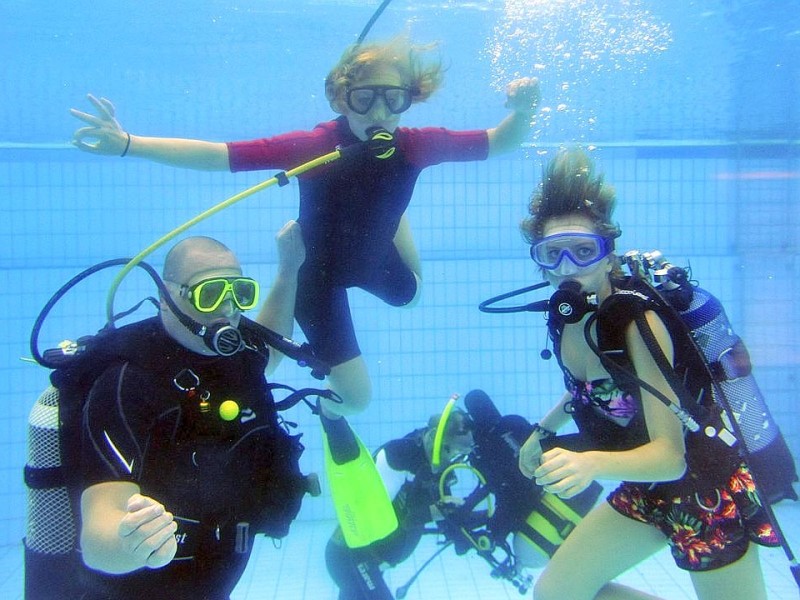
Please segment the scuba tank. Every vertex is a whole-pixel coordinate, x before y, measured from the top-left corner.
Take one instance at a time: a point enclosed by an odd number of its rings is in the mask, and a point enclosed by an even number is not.
[[[61,468],[62,464],[60,438],[59,391],[51,385],[41,393],[30,413],[28,432],[28,455],[25,470],[25,479],[28,489],[28,509],[26,535],[24,541],[25,553],[25,600],[68,600],[75,597],[74,592],[75,576],[80,559],[75,549],[77,545],[77,523]]]
[[[793,460],[781,433],[768,408],[763,395],[753,375],[749,353],[741,338],[735,333],[720,301],[706,290],[691,284],[687,270],[673,265],[666,261],[659,251],[644,253],[633,251],[624,254],[623,260],[634,277],[641,277],[652,282],[655,288],[678,313],[698,348],[702,352],[712,377],[714,402],[736,420],[739,440],[743,444],[748,463],[756,479],[769,502],[774,503],[782,499],[798,499],[791,483],[797,479]]]
[[[474,423],[475,450],[469,455],[469,463],[485,478],[487,491],[495,495],[497,502],[497,512],[489,519],[488,529],[495,541],[503,541],[510,533],[514,534],[515,563],[524,568],[542,568],[586,514],[592,509],[603,490],[599,483],[593,482],[582,492],[569,499],[562,499],[548,492],[523,475],[517,465],[520,448],[534,430],[534,426],[520,415],[502,415],[486,392],[476,389],[469,392],[465,398],[465,406]],[[542,439],[542,447],[545,451],[557,446],[576,451],[589,450],[580,446],[579,437],[567,435]]]
[[[749,354],[743,342],[733,330],[724,309],[718,299],[702,288],[695,288],[690,305],[686,310],[679,312],[697,345],[703,352],[716,383],[721,389],[741,427],[749,452],[757,452],[766,447],[778,437],[779,431],[769,412],[762,394],[753,376]]]

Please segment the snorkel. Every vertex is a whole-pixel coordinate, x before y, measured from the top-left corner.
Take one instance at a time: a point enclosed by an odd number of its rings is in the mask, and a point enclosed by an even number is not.
[[[361,44],[368,34],[372,27],[392,0],[384,0],[380,6],[376,10],[368,21],[360,34],[357,39],[356,44],[357,45]]]
[[[437,425],[433,442],[431,463],[434,470],[438,470],[441,465],[441,454],[445,433],[450,416],[455,405],[460,395],[455,392],[447,402]]]

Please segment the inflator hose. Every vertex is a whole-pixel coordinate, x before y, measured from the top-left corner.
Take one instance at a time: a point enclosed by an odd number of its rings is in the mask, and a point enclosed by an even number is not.
[[[289,178],[294,177],[318,166],[331,162],[340,158],[342,154],[341,150],[336,150],[301,165],[292,170],[280,173],[225,200],[196,216],[165,235],[133,257],[129,263],[122,269],[112,283],[107,297],[106,310],[107,321],[112,322],[114,318],[113,304],[117,289],[124,278],[134,267],[155,250],[196,224],[228,207],[260,191],[277,184],[284,185]]]
[[[375,158],[382,160],[390,158],[394,153],[394,136],[384,129],[373,127],[367,130],[368,137],[366,141],[343,148],[340,148],[302,164],[290,170],[281,172],[268,179],[229,198],[201,213],[165,235],[133,257],[112,282],[107,298],[106,311],[108,323],[114,323],[114,299],[118,288],[125,276],[146,257],[164,244],[198,223],[228,207],[260,191],[277,184],[281,186],[288,185],[288,180],[315,168],[364,151],[370,152]]]

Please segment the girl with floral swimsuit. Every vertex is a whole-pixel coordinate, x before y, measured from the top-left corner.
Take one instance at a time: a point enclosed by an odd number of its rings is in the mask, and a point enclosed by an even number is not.
[[[699,452],[695,439],[685,439],[680,421],[649,391],[614,380],[583,337],[588,314],[578,322],[550,325],[555,352],[565,376],[566,393],[541,421],[520,452],[520,469],[548,491],[566,499],[579,493],[597,478],[623,482],[578,525],[548,564],[535,586],[535,599],[653,599],[652,595],[612,582],[615,578],[668,544],[677,566],[689,572],[698,598],[766,599],[766,593],[756,545],[776,546],[779,542],[758,500],[749,471],[732,450],[723,445],[713,453]],[[548,165],[540,188],[534,195],[521,230],[532,246],[531,255],[554,288],[568,280],[578,282],[581,292],[596,294],[599,305],[612,294],[621,272],[612,248],[621,231],[611,220],[615,199],[613,190],[594,174],[591,161],[582,151],[564,150]],[[625,329],[625,349],[637,377],[679,404],[634,324]],[[566,424],[571,416],[593,451],[575,452],[556,446],[543,453],[540,442]],[[659,315],[647,310],[645,318],[664,354],[673,361],[674,349],[670,331]]]

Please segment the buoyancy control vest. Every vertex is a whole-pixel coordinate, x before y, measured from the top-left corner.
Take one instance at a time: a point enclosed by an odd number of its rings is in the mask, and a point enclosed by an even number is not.
[[[61,364],[50,375],[51,385],[42,393],[30,413],[28,459],[25,469],[25,480],[28,487],[28,516],[25,543],[25,594],[27,600],[69,599],[77,596],[77,574],[82,567],[77,547],[79,528],[81,422],[84,404],[94,383],[101,374],[115,364],[129,363],[169,382],[180,369],[180,358],[164,351],[162,327],[156,317],[116,329],[105,329],[96,335],[82,338],[67,352],[58,351],[49,355]],[[235,357],[237,367],[258,376],[263,384],[255,393],[263,396],[263,406],[267,409],[266,420],[274,425],[274,449],[284,463],[280,469],[289,476],[283,481],[279,509],[261,519],[255,518],[250,531],[281,538],[287,534],[289,523],[296,517],[306,485],[298,464],[303,448],[297,436],[290,436],[279,423],[269,385],[262,379],[268,356],[266,344],[257,337],[248,319],[242,318],[239,327],[250,349]],[[252,501],[258,503],[257,494],[251,494]]]
[[[714,476],[706,472],[711,464],[722,476],[724,460],[709,460],[709,456],[745,458],[765,499],[772,503],[785,499],[798,499],[791,483],[798,481],[793,458],[753,376],[749,355],[741,339],[735,334],[719,300],[707,291],[686,281],[674,286],[654,285],[633,275],[615,282],[615,292],[598,307],[596,319],[599,355],[604,366],[620,385],[634,394],[642,383],[636,377],[625,343],[625,331],[634,322],[684,409],[697,426],[697,431],[688,434],[686,441],[689,468],[702,476]],[[656,312],[666,325],[672,339],[674,351],[673,365],[667,364],[643,316],[649,310]]]

